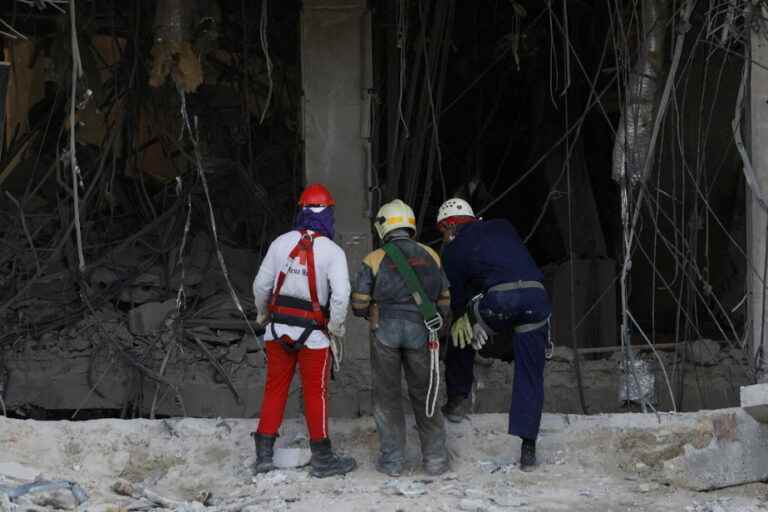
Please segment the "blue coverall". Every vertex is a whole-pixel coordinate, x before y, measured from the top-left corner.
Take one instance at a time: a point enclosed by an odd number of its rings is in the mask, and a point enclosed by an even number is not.
[[[523,244],[515,228],[506,220],[499,219],[462,224],[453,240],[443,248],[443,266],[450,283],[451,307],[455,319],[466,313],[468,302],[477,294],[484,294],[478,309],[483,321],[496,333],[509,333],[513,342],[515,365],[512,397],[509,415],[508,433],[527,439],[536,439],[539,431],[544,398],[543,377],[548,331],[548,324],[527,332],[516,332],[519,328],[545,322],[551,313],[549,298],[543,287],[528,287],[503,291],[494,291],[490,288],[506,283],[523,282],[543,283],[543,275]],[[473,371],[475,351],[471,346],[460,350],[449,342],[445,361],[447,393],[449,397],[458,395],[469,396],[474,378]]]

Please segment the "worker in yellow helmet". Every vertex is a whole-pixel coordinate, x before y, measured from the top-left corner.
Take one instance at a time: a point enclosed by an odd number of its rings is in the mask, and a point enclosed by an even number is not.
[[[409,395],[421,442],[424,470],[432,476],[446,472],[449,468],[444,421],[440,410],[435,411],[438,378],[437,333],[442,324],[448,325],[450,299],[447,280],[441,267],[440,257],[430,248],[415,241],[416,221],[412,208],[397,198],[382,206],[373,223],[384,246],[367,255],[353,283],[351,301],[354,314],[369,319],[371,331],[371,350],[374,416],[380,440],[380,452],[376,466],[379,471],[395,477],[402,474],[406,436],[401,394],[401,368],[405,373]]]

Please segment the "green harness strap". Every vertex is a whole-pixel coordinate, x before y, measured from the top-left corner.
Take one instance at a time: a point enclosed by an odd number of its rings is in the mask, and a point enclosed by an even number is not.
[[[392,241],[385,244],[382,248],[394,263],[399,273],[403,278],[416,304],[424,318],[425,323],[430,330],[435,325],[442,324],[442,319],[435,305],[430,299],[425,290],[418,276],[408,262],[404,254]]]

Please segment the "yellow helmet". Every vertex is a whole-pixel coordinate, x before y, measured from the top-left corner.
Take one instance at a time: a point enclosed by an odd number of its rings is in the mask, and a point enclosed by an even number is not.
[[[412,230],[415,235],[416,229],[416,222],[415,215],[411,207],[399,199],[396,199],[381,206],[374,221],[374,225],[380,238],[383,240],[386,235],[395,230],[405,228]]]

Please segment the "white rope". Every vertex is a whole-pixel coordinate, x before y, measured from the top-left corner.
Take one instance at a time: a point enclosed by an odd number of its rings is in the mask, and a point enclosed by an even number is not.
[[[440,379],[439,356],[439,339],[437,335],[437,331],[429,331],[428,349],[430,352],[430,364],[429,385],[426,398],[425,411],[427,418],[432,418],[436,408],[439,391]],[[433,397],[430,403],[430,396]]]
[[[330,345],[331,350],[333,357],[333,367],[335,372],[340,372],[340,366],[343,360],[343,340],[339,339],[332,335],[329,335]]]

